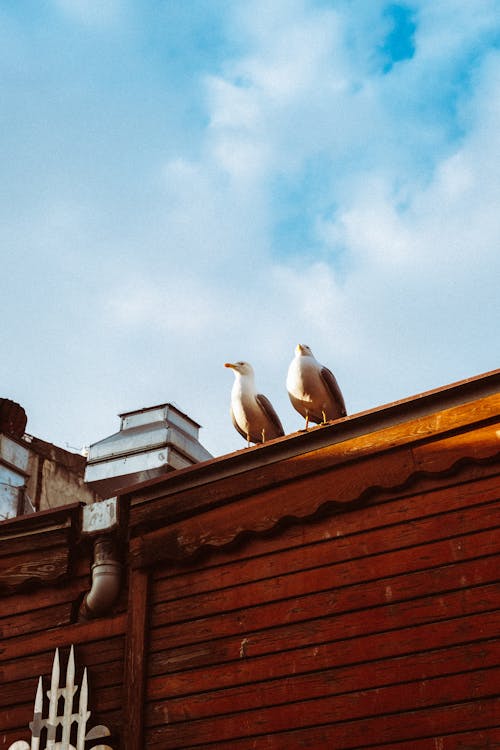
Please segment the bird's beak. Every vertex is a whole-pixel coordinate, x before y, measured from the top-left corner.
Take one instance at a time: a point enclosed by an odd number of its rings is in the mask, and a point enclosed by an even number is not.
[[[236,366],[234,364],[230,363],[225,363],[224,366],[225,367],[227,368],[236,369]]]
[[[301,344],[297,344],[296,348],[295,350],[296,354],[302,354],[303,352],[303,346]]]

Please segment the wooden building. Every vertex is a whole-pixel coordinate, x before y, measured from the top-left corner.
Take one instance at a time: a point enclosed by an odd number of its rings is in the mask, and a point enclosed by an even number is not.
[[[500,747],[500,370],[435,391],[180,470],[130,490],[115,501],[83,508],[78,504],[0,523],[0,748],[21,740],[31,741],[30,722],[48,734],[47,703],[34,721],[33,710],[39,674],[48,688],[55,648],[66,665],[71,644],[75,645],[77,685],[86,666],[89,683],[89,724],[110,727],[105,743],[96,745],[90,732],[86,747],[243,750],[356,749],[467,750]],[[102,598],[95,594],[101,578],[112,582]]]

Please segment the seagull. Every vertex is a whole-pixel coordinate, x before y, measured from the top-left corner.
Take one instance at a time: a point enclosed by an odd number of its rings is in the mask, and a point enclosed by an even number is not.
[[[316,360],[309,346],[298,344],[295,350],[295,356],[289,367],[286,382],[287,389],[292,405],[306,420],[305,428],[307,431],[309,421],[325,424],[329,420],[336,419],[346,416],[346,409],[343,397],[337,382],[332,372]]]
[[[225,367],[230,368],[234,371],[235,379],[231,393],[231,407],[230,411],[233,424],[236,429],[247,441],[248,446],[250,442],[263,443],[267,439],[273,439],[284,435],[284,431],[280,420],[269,400],[263,395],[256,392],[254,381],[254,371],[251,364],[240,361],[235,363],[225,363]]]

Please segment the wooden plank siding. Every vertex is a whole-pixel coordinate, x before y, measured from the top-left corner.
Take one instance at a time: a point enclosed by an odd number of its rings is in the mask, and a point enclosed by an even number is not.
[[[412,747],[428,738],[442,738],[442,747],[454,747],[452,736],[481,732],[485,742],[497,742],[500,730],[498,698],[500,694],[500,477],[498,465],[483,467],[483,477],[468,469],[431,483],[427,480],[391,497],[372,497],[369,504],[277,531],[268,538],[248,539],[232,551],[212,552],[189,564],[155,566],[151,595],[151,623],[146,706],[146,746],[162,748],[356,748],[400,742]]]
[[[65,621],[54,619],[51,607],[24,613],[24,628],[9,637],[2,636],[0,655],[0,747],[7,747],[16,739],[29,739],[29,723],[33,717],[33,706],[39,674],[44,676],[45,690],[49,685],[55,647],[60,649],[62,664],[66,664],[70,646],[75,644],[77,660],[77,678],[81,679],[84,665],[88,668],[92,718],[92,724],[103,723],[118,732],[121,721],[121,706],[125,620],[123,615],[117,616],[114,621],[105,620],[88,623],[71,624],[71,602],[67,602]],[[50,599],[50,591],[43,590],[43,601]],[[56,600],[61,599],[62,592],[58,589],[54,591]],[[73,589],[69,588],[66,594],[71,594]],[[42,613],[46,617],[43,624]]]
[[[55,511],[37,514],[0,525],[0,586],[3,590],[0,600],[0,748],[6,748],[17,739],[30,740],[29,724],[32,720],[38,677],[43,675],[45,691],[49,688],[55,648],[60,649],[61,671],[64,675],[71,644],[76,648],[76,683],[80,685],[84,667],[88,670],[90,695],[91,725],[105,724],[119,736],[122,717],[122,699],[125,617],[118,602],[115,616],[101,620],[78,622],[79,608],[84,595],[90,589],[90,574],[92,562],[91,544],[78,544],[80,505]]]
[[[102,722],[112,730],[111,746],[117,750],[201,750],[461,750],[500,749],[500,374],[500,370],[439,390],[183,469],[130,489],[120,500],[119,521],[110,533],[123,573],[119,597],[102,616],[82,622],[79,607],[91,584],[94,536],[83,530],[80,505],[0,523],[0,750],[18,739],[27,739],[39,674],[48,688],[54,650],[60,648],[62,673],[72,644],[75,648],[77,683],[88,668],[90,727]]]

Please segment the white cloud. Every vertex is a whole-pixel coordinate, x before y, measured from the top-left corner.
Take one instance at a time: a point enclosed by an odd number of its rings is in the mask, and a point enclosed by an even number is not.
[[[207,427],[201,437],[216,454],[242,446],[227,417],[231,380],[222,362],[243,357],[254,363],[260,388],[271,398],[289,431],[302,425],[289,404],[283,381],[296,342],[307,343],[336,373],[351,411],[367,408],[494,367],[498,307],[500,179],[498,169],[500,145],[500,60],[488,40],[496,27],[494,2],[413,3],[417,25],[415,56],[397,63],[385,76],[380,48],[388,31],[382,2],[337,2],[334,7],[298,0],[231,5],[232,52],[208,70],[195,71],[203,90],[206,119],[187,149],[182,134],[170,134],[155,152],[157,175],[153,158],[139,177],[144,183],[143,205],[121,199],[128,186],[117,182],[85,206],[52,194],[44,219],[37,218],[21,236],[37,258],[36,274],[46,268],[55,288],[65,289],[66,280],[55,282],[59,257],[64,274],[79,272],[93,292],[82,330],[66,329],[60,315],[51,340],[55,360],[45,363],[42,379],[51,380],[51,367],[65,368],[64,396],[75,432],[67,441],[76,444],[95,438],[117,427],[103,424],[103,411],[109,403],[109,414],[171,399]],[[83,23],[109,23],[121,11],[118,2],[85,3],[58,0],[59,8]],[[110,159],[138,159],[138,144],[114,152]],[[298,226],[292,255],[282,225]],[[111,96],[106,117],[119,119]],[[101,395],[94,407],[96,381]],[[71,395],[71,379],[80,404]],[[48,304],[56,310],[55,293]]]
[[[189,278],[185,276],[177,279],[174,275],[161,280],[133,278],[127,284],[121,280],[120,286],[110,290],[109,297],[106,303],[113,324],[124,329],[148,330],[154,335],[160,333],[168,333],[180,339],[194,335],[202,336],[219,323],[218,307],[210,289],[206,288],[201,278]]]
[[[91,27],[105,27],[112,23],[120,16],[123,4],[123,0],[52,0],[56,7],[70,18],[75,21]]]
[[[226,278],[208,278],[220,307],[230,311],[231,323],[227,329],[227,348],[274,376],[274,400],[286,414],[289,409],[280,379],[298,339],[310,344],[339,374],[352,409],[374,406],[481,370],[492,356],[477,343],[486,317],[479,303],[463,322],[465,300],[471,295],[491,306],[496,303],[489,277],[499,229],[497,208],[500,190],[496,167],[500,119],[496,104],[497,61],[495,57],[478,62],[472,92],[467,84],[460,92],[460,108],[442,118],[442,102],[432,100],[442,84],[446,97],[459,71],[431,39],[448,23],[447,50],[458,50],[465,39],[471,49],[491,22],[488,3],[482,4],[473,32],[463,31],[454,23],[452,11],[433,15],[422,5],[417,16],[421,24],[415,57],[396,66],[392,78],[373,65],[369,75],[370,55],[353,59],[346,36],[358,19],[343,6],[342,12],[314,11],[299,2],[285,16],[275,8],[243,17],[250,44],[249,52],[226,64],[224,76],[207,80],[211,122],[206,134],[205,153],[195,168],[204,184],[209,215],[221,216],[232,241],[219,251],[229,264]],[[324,185],[334,209],[326,216],[318,210],[310,231],[322,253],[319,260],[310,247],[301,258],[273,257],[268,236],[273,224],[261,196],[276,199],[269,193],[272,178],[284,172],[292,179],[320,152],[331,165],[333,179]],[[186,245],[194,246],[199,215],[191,200],[186,202]],[[448,117],[455,120],[462,135],[450,141]],[[219,169],[231,175],[230,191],[220,185]],[[384,29],[381,23],[376,32],[364,29],[372,45]],[[432,76],[437,57],[440,61],[427,99],[425,83]],[[206,242],[217,256],[217,242],[209,231]],[[344,270],[337,270],[337,252],[344,258]],[[254,249],[247,236],[258,227]],[[255,266],[244,261],[255,249]],[[240,189],[245,201],[234,200]],[[464,5],[459,15],[470,13]]]
[[[209,93],[212,110],[210,124],[213,128],[243,129],[250,131],[258,125],[262,118],[262,114],[256,91],[248,85],[239,85],[216,76],[209,76],[206,80],[206,85]]]

